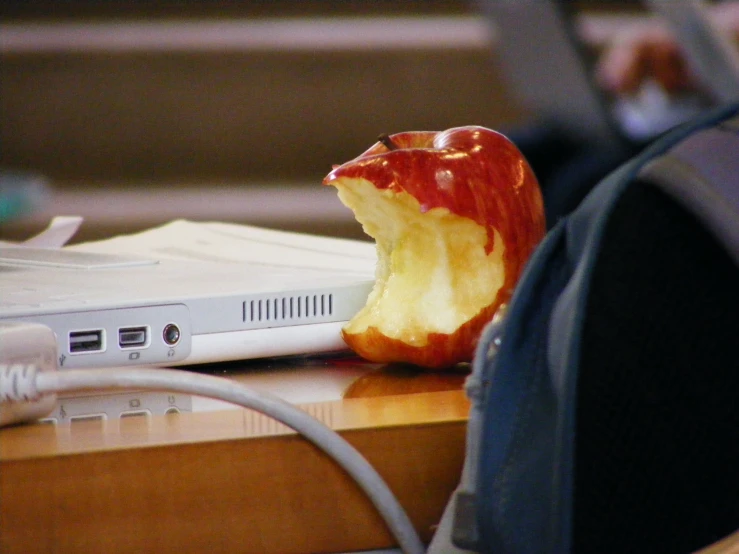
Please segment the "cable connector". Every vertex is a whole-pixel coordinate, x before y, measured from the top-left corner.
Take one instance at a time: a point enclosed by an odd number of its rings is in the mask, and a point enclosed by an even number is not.
[[[45,325],[23,322],[1,322],[0,327],[0,427],[18,423],[33,421],[52,413],[56,403],[56,394],[40,394],[36,387],[38,373],[56,370],[57,344],[53,331]]]
[[[16,364],[12,365],[0,364],[0,402],[18,402],[37,401],[40,397],[35,385],[37,370],[35,364]]]

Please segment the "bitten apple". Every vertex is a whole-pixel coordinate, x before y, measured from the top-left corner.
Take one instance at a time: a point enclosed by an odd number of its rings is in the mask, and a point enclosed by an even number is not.
[[[374,287],[365,306],[344,328],[342,334],[349,347],[362,357],[376,362],[407,362],[431,368],[446,367],[471,360],[482,329],[509,299],[529,256],[545,233],[543,204],[538,182],[525,158],[510,140],[500,133],[478,126],[465,126],[438,132],[405,132],[383,137],[359,157],[335,168],[324,178],[324,184],[336,187],[341,201],[352,210],[366,233],[375,239],[378,257]]]

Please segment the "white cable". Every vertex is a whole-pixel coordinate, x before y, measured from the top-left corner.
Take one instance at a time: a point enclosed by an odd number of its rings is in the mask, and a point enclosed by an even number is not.
[[[305,412],[280,398],[252,390],[231,380],[179,370],[136,369],[116,370],[71,370],[36,373],[35,369],[27,372],[13,372],[13,380],[0,381],[0,402],[15,399],[14,389],[23,394],[16,399],[21,400],[37,391],[41,395],[63,392],[108,389],[142,389],[179,392],[222,400],[260,412],[292,428],[321,449],[338,463],[362,488],[383,518],[402,550],[407,554],[423,554],[425,549],[410,520],[400,504],[380,475],[358,451],[335,432]],[[22,382],[25,376],[36,383]]]

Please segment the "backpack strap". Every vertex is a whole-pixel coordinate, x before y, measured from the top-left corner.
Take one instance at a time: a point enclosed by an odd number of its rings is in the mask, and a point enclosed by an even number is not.
[[[638,176],[640,180],[656,186],[697,217],[724,247],[735,263],[739,266],[739,114],[713,127],[692,135],[667,153],[644,166]]]

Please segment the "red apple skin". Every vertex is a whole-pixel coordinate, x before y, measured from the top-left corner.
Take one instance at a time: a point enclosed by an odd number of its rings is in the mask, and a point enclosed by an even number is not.
[[[404,361],[428,367],[440,368],[471,360],[481,331],[502,305],[508,302],[529,257],[545,233],[543,202],[538,182],[529,164],[515,145],[501,133],[480,126],[464,126],[437,132],[407,132],[391,135],[390,139],[397,148],[391,150],[380,141],[355,159],[334,168],[322,182],[327,185],[342,177],[367,179],[378,189],[388,189],[394,192],[404,191],[418,200],[422,212],[442,207],[457,215],[471,219],[487,230],[486,254],[494,250],[494,230],[498,231],[505,246],[504,258],[505,279],[492,304],[482,307],[479,313],[460,327],[452,335],[430,333],[427,345],[417,347],[383,335],[376,327],[369,327],[365,333],[344,336],[345,341],[360,356],[379,362]]]
[[[353,352],[367,360],[380,363],[408,363],[431,369],[445,369],[460,363],[470,362],[473,357],[480,334],[485,326],[493,317],[500,306],[506,302],[502,298],[510,298],[510,291],[506,296],[501,288],[494,303],[484,308],[474,317],[461,326],[453,334],[429,333],[425,346],[415,346],[383,334],[375,327],[370,325],[364,333],[352,334],[342,331],[342,337]]]

